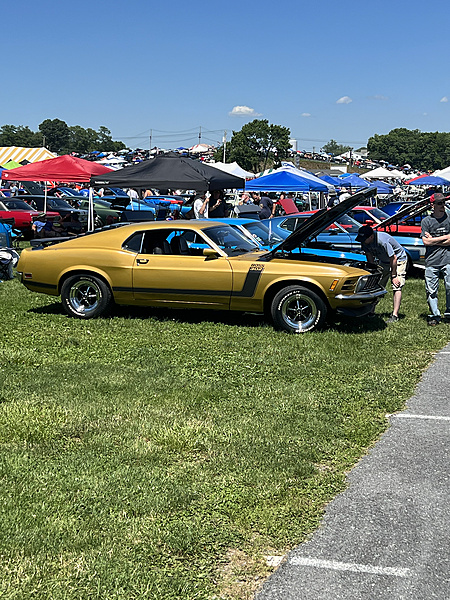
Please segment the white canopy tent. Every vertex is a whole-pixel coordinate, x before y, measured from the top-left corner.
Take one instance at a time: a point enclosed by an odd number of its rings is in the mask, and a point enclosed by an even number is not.
[[[374,180],[393,178],[399,178],[394,172],[389,170],[384,167],[378,167],[370,171],[361,175],[360,177],[366,179],[376,179]]]
[[[239,166],[237,162],[230,163],[216,162],[215,163],[211,163],[211,167],[212,166],[230,174],[247,179],[255,178],[255,174],[250,172],[246,171]]]
[[[435,171],[432,175],[435,176],[441,177],[445,179],[449,179],[450,181],[450,166],[444,169]]]

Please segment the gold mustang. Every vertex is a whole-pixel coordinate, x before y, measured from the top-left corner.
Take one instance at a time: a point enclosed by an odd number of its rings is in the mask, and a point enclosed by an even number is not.
[[[364,262],[306,254],[304,248],[307,241],[346,208],[345,202],[331,210],[319,212],[272,251],[262,251],[246,237],[230,225],[207,220],[171,221],[126,224],[47,246],[23,249],[17,268],[22,282],[30,290],[61,297],[63,307],[69,316],[87,319],[104,314],[113,304],[261,312],[270,316],[276,327],[291,332],[300,333],[320,327],[329,313],[336,311],[350,315],[360,316],[371,312],[379,298],[387,292],[379,286],[379,272]],[[362,198],[359,193],[354,201],[359,204]]]

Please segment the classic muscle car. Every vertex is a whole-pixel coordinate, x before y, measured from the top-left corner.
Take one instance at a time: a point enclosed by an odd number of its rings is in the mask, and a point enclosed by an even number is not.
[[[17,269],[21,280],[28,289],[56,296],[61,295],[62,305],[69,316],[87,319],[102,315],[114,304],[261,312],[270,316],[276,327],[289,332],[299,333],[319,328],[334,311],[358,317],[370,313],[377,302],[386,292],[379,284],[380,274],[376,267],[357,261],[302,253],[303,244],[334,220],[336,216],[366,197],[363,191],[355,202],[353,197],[330,210],[319,212],[271,251],[263,250],[243,234],[228,224],[207,220],[174,221],[135,223],[93,233],[46,247],[23,250]]]

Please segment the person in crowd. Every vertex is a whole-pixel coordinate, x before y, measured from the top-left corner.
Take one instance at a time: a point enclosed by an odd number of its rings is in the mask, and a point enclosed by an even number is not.
[[[254,204],[258,206],[260,205],[261,199],[259,193],[255,191],[252,191],[251,194],[251,198]]]
[[[10,188],[10,195],[13,196],[17,196],[18,194],[19,188],[17,182],[13,182]]]
[[[239,200],[238,205],[245,205],[252,204],[252,201],[249,194],[247,192],[243,192]]]
[[[340,193],[339,196],[339,203],[351,197],[351,195],[346,189],[342,188]]]
[[[147,189],[144,191],[143,198],[143,199],[148,198],[146,197],[152,196],[154,195],[151,189]]]
[[[32,228],[33,234],[35,238],[46,238],[57,237],[61,236],[61,228],[56,226],[53,221],[53,218],[46,215],[42,214],[33,221]]]
[[[263,195],[260,200],[260,204],[259,205],[261,209],[259,213],[259,217],[262,221],[262,219],[272,218],[274,215],[276,207],[276,204],[270,199],[268,195]]]
[[[209,202],[209,211],[208,209],[209,218],[221,218],[227,216],[227,208],[226,204],[224,200],[224,195],[222,190],[213,190]]]
[[[196,196],[193,206],[194,214],[196,219],[208,218],[209,207],[208,204],[209,199],[206,194]]]
[[[60,221],[62,227],[64,232],[70,235],[79,235],[82,231],[82,225],[80,221],[79,222],[79,217],[78,213],[67,213]]]
[[[370,225],[363,225],[358,231],[356,239],[360,243],[368,261],[374,263],[376,258],[382,268],[383,272],[380,284],[385,287],[390,276],[393,292],[393,310],[387,322],[392,323],[399,321],[399,312],[402,296],[402,289],[405,283],[407,264],[407,255],[405,249],[399,244],[395,238],[384,232],[380,232],[372,229]]]
[[[450,216],[445,207],[445,196],[441,193],[435,193],[430,198],[433,209],[431,214],[423,219],[421,225],[423,242],[426,248],[425,261],[425,284],[427,300],[430,312],[427,323],[432,326],[440,323],[441,315],[438,304],[439,275],[443,275],[446,295],[446,307],[444,315],[445,320],[450,320]]]
[[[129,196],[131,201],[136,200],[140,199],[139,198],[138,192],[133,188],[129,188],[127,191],[127,195]]]

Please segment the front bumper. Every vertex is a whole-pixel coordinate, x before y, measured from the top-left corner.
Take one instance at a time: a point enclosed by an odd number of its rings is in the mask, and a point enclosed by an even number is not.
[[[362,292],[349,295],[341,294],[336,295],[334,299],[341,301],[350,301],[369,302],[377,300],[386,294],[388,292],[384,288],[380,288],[378,291],[368,292]]]

